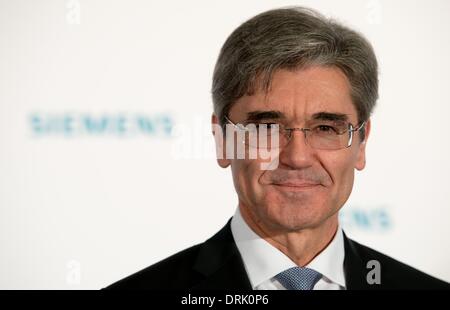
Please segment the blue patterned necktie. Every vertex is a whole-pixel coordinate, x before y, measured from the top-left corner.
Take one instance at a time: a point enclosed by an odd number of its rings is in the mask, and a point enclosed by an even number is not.
[[[322,275],[314,270],[309,268],[297,267],[292,267],[278,274],[273,278],[277,279],[287,290],[312,290],[315,284],[321,279]]]

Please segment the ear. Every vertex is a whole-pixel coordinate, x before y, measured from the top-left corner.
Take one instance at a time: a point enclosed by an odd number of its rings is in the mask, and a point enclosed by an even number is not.
[[[213,112],[211,119],[211,123],[212,133],[214,137],[215,141],[216,151],[216,155],[217,161],[220,167],[225,168],[227,168],[231,163],[230,159],[226,159],[226,144],[224,141],[224,137],[223,130],[219,123],[218,118]]]
[[[364,139],[365,140],[361,141],[360,140],[359,134],[353,137],[359,141],[357,159],[355,166],[356,169],[360,171],[364,169],[366,164],[366,144],[369,137],[371,126],[371,120],[369,119],[366,123],[363,129],[364,131]]]

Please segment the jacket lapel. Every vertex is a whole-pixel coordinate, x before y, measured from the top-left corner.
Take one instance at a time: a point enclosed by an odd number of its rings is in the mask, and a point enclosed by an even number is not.
[[[366,262],[364,260],[362,255],[358,249],[358,245],[352,240],[347,237],[344,232],[344,247],[345,251],[344,266],[344,271],[346,282],[346,290],[360,290],[375,289],[380,287],[369,285],[366,278],[369,271],[366,267]]]

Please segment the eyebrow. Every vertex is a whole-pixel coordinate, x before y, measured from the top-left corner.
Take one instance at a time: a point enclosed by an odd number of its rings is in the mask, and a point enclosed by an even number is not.
[[[318,120],[337,121],[348,121],[349,118],[347,114],[337,113],[323,112],[319,112],[312,115],[312,117],[313,120]]]
[[[256,110],[258,111],[247,112],[247,121],[258,121],[271,119],[276,120],[282,119],[286,119],[285,114],[280,111],[276,110],[272,110],[264,111]],[[314,113],[311,119],[316,120],[339,121],[348,121],[349,119],[348,114],[338,113],[334,113],[322,111],[323,112]]]
[[[279,111],[275,110],[270,110],[266,111],[256,111],[248,112],[247,115],[247,121],[257,121],[271,119],[277,120],[280,119],[285,119],[285,117],[283,113]]]

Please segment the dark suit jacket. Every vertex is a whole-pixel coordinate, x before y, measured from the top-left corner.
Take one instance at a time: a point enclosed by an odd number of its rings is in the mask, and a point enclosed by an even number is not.
[[[219,232],[202,244],[196,245],[178,253],[107,287],[106,289],[176,289],[180,290],[195,289],[251,290],[252,288],[245,270],[243,262],[232,235],[229,221]],[[356,242],[344,235],[345,252],[344,267],[347,289],[450,289],[450,284],[441,281]],[[366,265],[371,260],[377,260],[381,267],[381,283],[369,285],[366,279],[369,270]]]

